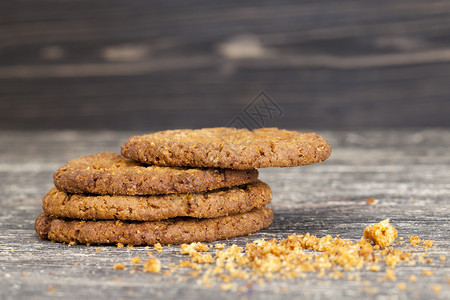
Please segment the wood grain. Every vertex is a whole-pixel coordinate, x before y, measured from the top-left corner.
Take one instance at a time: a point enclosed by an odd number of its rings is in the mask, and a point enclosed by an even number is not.
[[[283,238],[292,233],[302,234],[309,233],[319,236],[340,234],[344,239],[359,240],[365,226],[389,217],[402,238],[414,235],[435,241],[436,248],[430,248],[431,264],[403,265],[396,266],[397,281],[376,281],[385,274],[363,270],[357,272],[362,278],[361,282],[344,279],[335,280],[308,275],[305,279],[268,282],[262,286],[255,284],[245,295],[222,291],[219,287],[208,288],[197,283],[196,279],[180,280],[188,271],[179,270],[169,277],[144,273],[113,270],[115,263],[129,263],[132,257],[146,258],[147,248],[121,249],[114,246],[71,246],[39,240],[33,229],[34,219],[41,211],[41,199],[52,185],[52,174],[57,168],[73,158],[102,151],[118,151],[121,144],[131,136],[141,132],[108,131],[0,131],[0,172],[0,299],[43,299],[49,297],[75,299],[86,297],[123,299],[150,297],[160,299],[197,299],[201,298],[234,299],[245,296],[250,299],[288,299],[295,298],[378,299],[383,298],[406,299],[448,299],[450,291],[447,278],[450,270],[449,253],[450,245],[449,240],[450,154],[450,131],[433,129],[411,130],[324,131],[318,132],[329,140],[333,148],[332,156],[322,164],[295,168],[260,169],[260,178],[271,186],[274,195],[272,205],[275,215],[274,223],[269,228],[251,236],[231,239],[224,243],[241,245],[259,238]],[[162,262],[164,271],[169,263],[177,263],[183,259],[177,246],[170,246],[155,254]],[[397,288],[398,282],[406,282],[407,289],[402,291]],[[435,271],[432,276],[420,275],[423,269]],[[377,201],[370,206],[365,202],[371,196]],[[416,275],[418,280],[412,284],[408,279],[410,275]],[[443,288],[438,294],[433,291],[434,284]],[[377,289],[375,293],[365,285],[363,281],[371,281],[370,288]],[[447,261],[440,261],[439,256],[447,256]],[[399,249],[408,250],[407,245],[401,245]]]
[[[281,127],[344,128],[435,127],[450,126],[449,82],[450,78],[450,3],[446,1],[346,1],[296,2],[226,1],[207,1],[173,2],[136,0],[131,4],[127,1],[33,1],[19,0],[0,4],[0,128],[7,129],[129,129],[138,130],[195,127],[223,126],[239,115],[261,90],[266,91],[285,111],[285,115],[269,124]]]

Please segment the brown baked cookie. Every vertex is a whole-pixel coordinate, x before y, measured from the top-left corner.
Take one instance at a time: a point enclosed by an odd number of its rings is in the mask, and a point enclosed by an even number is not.
[[[49,217],[83,219],[112,219],[146,221],[152,221],[178,217],[212,218],[239,213],[247,212],[255,208],[261,208],[270,202],[272,195],[269,186],[260,181],[249,184],[207,192],[178,194],[139,196],[122,196],[71,194],[52,188],[42,200],[44,211]]]
[[[54,183],[56,187],[70,193],[85,193],[119,195],[143,195],[199,192],[254,182],[258,176],[258,171],[254,169],[248,170],[214,169],[145,166],[114,153],[99,153],[69,161],[66,165],[57,170],[54,176]]]
[[[273,128],[263,128],[254,130],[230,128],[206,128],[195,130],[171,130],[158,132],[141,136],[134,136],[122,145],[122,155],[144,163],[165,166],[216,167],[220,168],[245,169],[272,167],[289,167],[319,163],[326,159],[331,154],[331,147],[325,139],[314,133],[304,133]]]
[[[43,214],[36,219],[35,229],[41,238],[59,242],[91,244],[99,244],[120,243],[134,245],[152,245],[156,243],[167,244],[178,244],[205,241],[212,241],[250,234],[267,227],[273,222],[273,214],[271,209],[265,207],[245,213],[210,219],[178,218],[160,221],[144,222],[128,221],[84,221],[65,219],[54,219]]]

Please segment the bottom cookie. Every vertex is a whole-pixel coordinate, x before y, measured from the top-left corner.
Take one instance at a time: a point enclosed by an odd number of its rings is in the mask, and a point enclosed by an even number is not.
[[[264,208],[255,210],[245,213],[209,219],[177,218],[159,221],[146,222],[120,221],[86,221],[52,218],[42,213],[36,220],[35,229],[41,238],[59,242],[91,244],[103,244],[118,243],[134,245],[152,245],[157,243],[166,244],[178,244],[205,241],[209,242],[253,233],[268,227],[273,222],[273,211],[265,206]]]

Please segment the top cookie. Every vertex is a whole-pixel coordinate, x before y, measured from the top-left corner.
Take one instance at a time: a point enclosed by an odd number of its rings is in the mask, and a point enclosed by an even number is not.
[[[326,159],[331,154],[331,147],[325,139],[314,133],[304,133],[273,128],[264,128],[252,130],[231,128],[206,128],[195,130],[168,130],[140,136],[134,136],[122,145],[122,155],[129,158],[148,164],[168,166],[214,167],[236,169],[246,169],[270,167],[290,167],[318,163]]]
[[[143,195],[198,192],[245,184],[257,181],[258,171],[254,169],[248,170],[210,169],[146,166],[113,153],[100,153],[72,160],[55,172],[54,177],[54,183],[56,187],[69,193],[84,193],[118,195]]]

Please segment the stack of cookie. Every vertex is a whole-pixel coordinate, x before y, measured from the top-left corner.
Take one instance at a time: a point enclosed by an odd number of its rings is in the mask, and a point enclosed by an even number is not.
[[[36,220],[35,228],[41,238],[70,243],[119,243],[136,245],[177,244],[199,241],[211,241],[249,234],[269,226],[273,219],[273,212],[265,206],[271,201],[272,194],[269,186],[258,180],[257,168],[270,167],[289,167],[321,162],[330,155],[331,150],[327,141],[316,134],[267,128],[254,130],[227,128],[210,128],[197,130],[170,130],[131,138],[122,145],[122,156],[112,153],[102,153],[76,159],[69,162],[54,174],[54,186],[43,199],[43,213]]]

